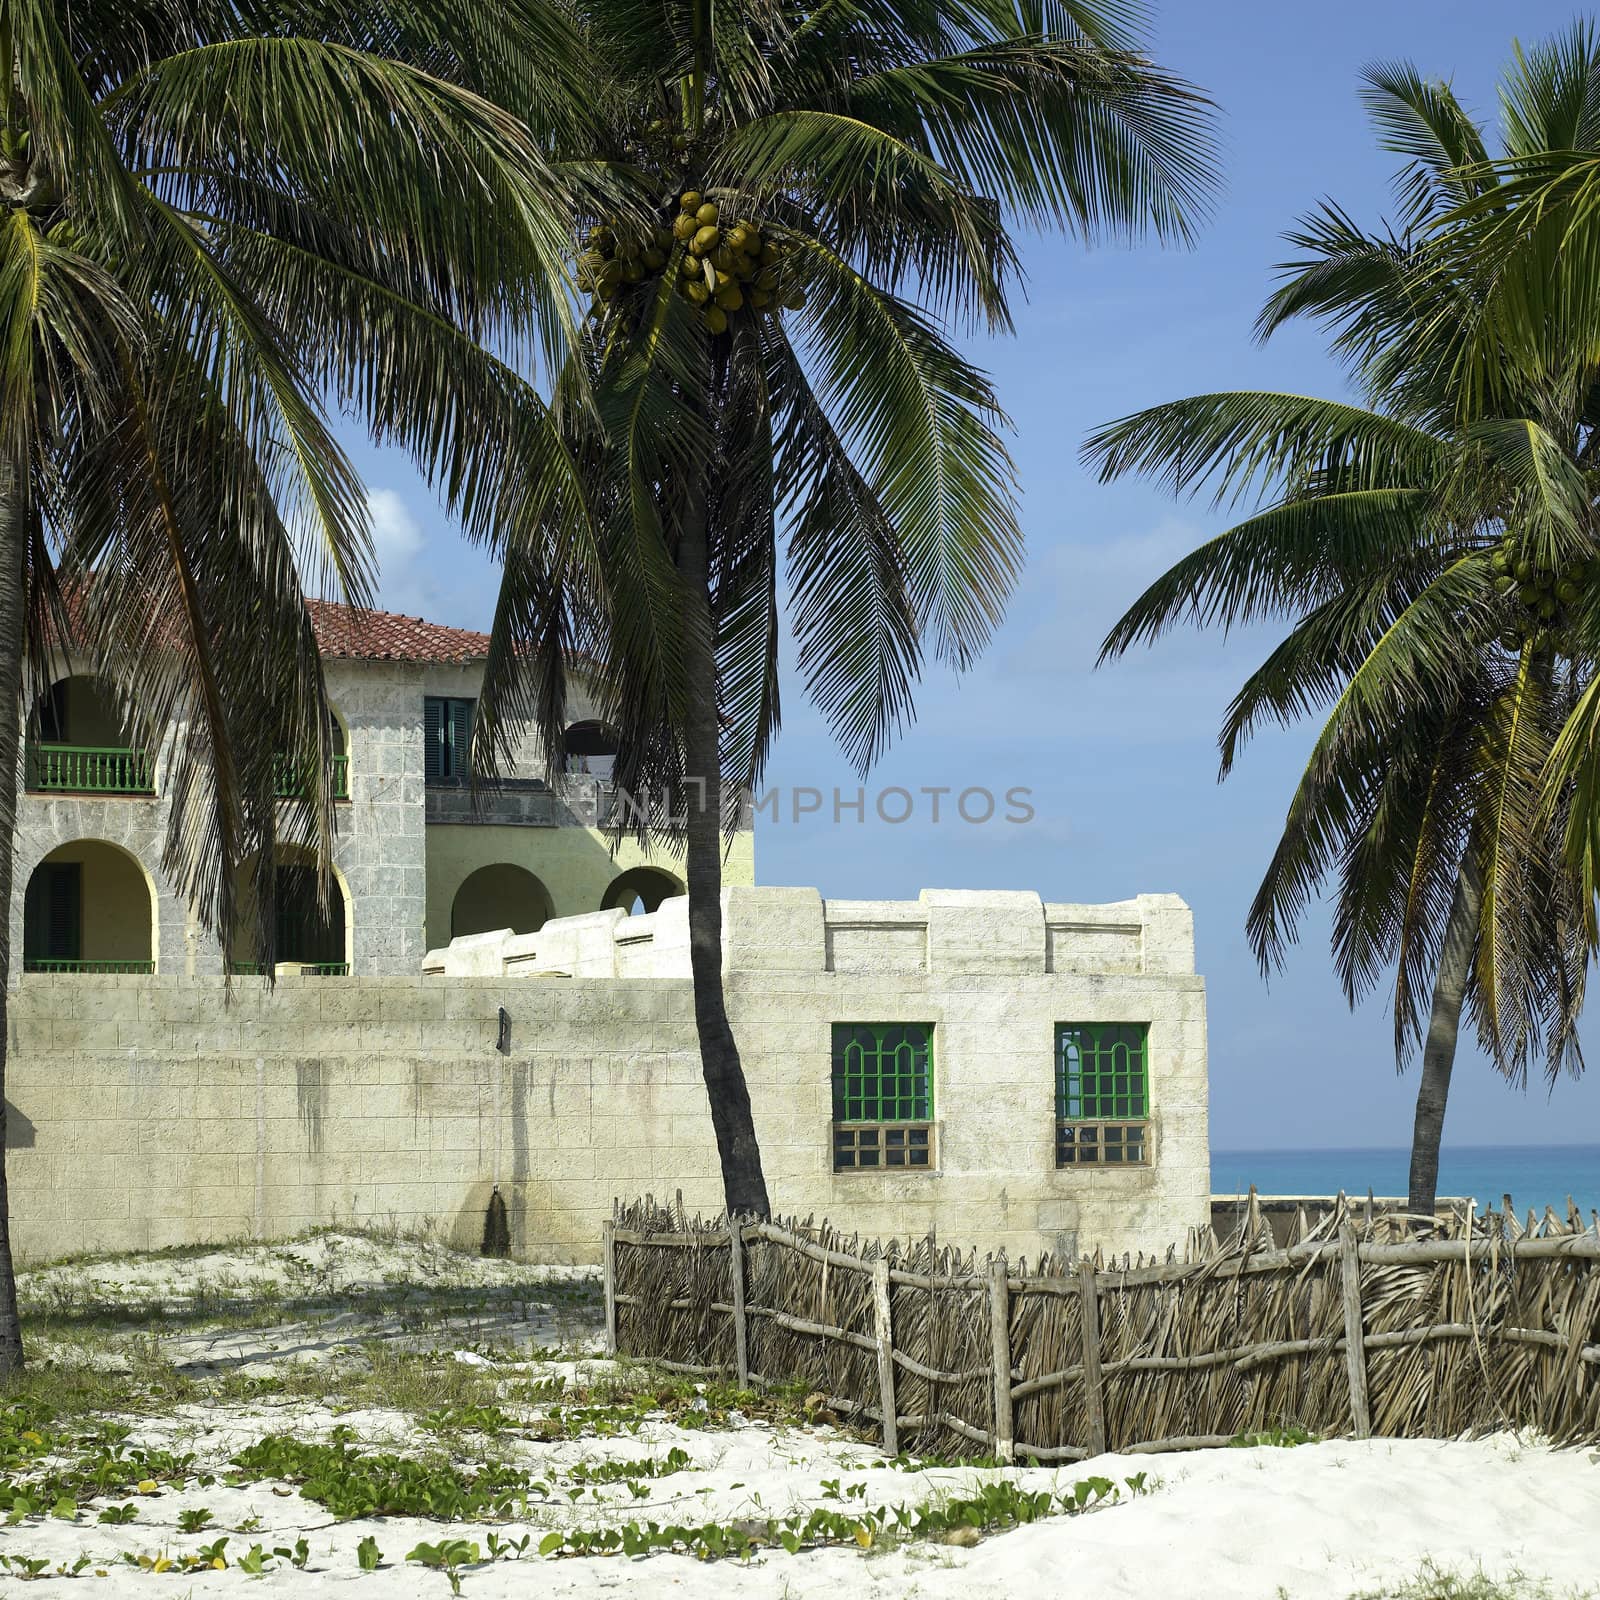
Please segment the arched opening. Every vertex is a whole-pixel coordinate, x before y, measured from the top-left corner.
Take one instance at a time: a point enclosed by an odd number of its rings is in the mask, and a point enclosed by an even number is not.
[[[508,929],[519,935],[538,931],[554,912],[550,897],[541,880],[523,868],[504,862],[476,869],[461,883],[452,902],[450,931],[453,938]]]
[[[141,864],[122,848],[100,840],[79,840],[60,846],[42,859],[29,878],[24,897],[23,967],[25,972],[154,973],[156,957],[157,902],[153,884]]]
[[[601,910],[624,909],[631,915],[655,913],[664,899],[685,894],[685,888],[679,879],[662,869],[642,866],[629,869],[620,874],[608,887],[601,903]]]
[[[109,686],[93,676],[81,674],[60,678],[36,700],[28,722],[26,746],[26,786],[33,791],[87,794],[153,795],[155,762],[147,729],[140,738],[132,738]]]
[[[236,914],[229,970],[237,974],[266,974],[270,962],[278,972],[340,977],[350,972],[352,934],[348,885],[337,867],[331,869],[332,882],[326,905],[319,904],[317,867],[313,852],[298,846],[279,846],[275,866],[271,936],[266,941],[254,885],[254,861],[241,865],[236,880]]]
[[[578,721],[567,728],[563,736],[563,771],[569,775],[583,774],[607,781],[611,779],[618,747],[618,736],[614,730],[601,721]]]

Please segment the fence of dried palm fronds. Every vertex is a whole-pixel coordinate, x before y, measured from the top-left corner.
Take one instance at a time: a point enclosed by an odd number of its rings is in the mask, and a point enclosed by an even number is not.
[[[1317,1433],[1440,1437],[1512,1427],[1532,1428],[1560,1443],[1600,1440],[1600,1221],[1587,1228],[1575,1210],[1518,1223],[1510,1207],[1429,1222],[1352,1207],[1342,1199],[1315,1223],[1301,1215],[1286,1247],[1275,1248],[1253,1202],[1232,1237],[1196,1229],[1181,1258],[1015,1264],[921,1241],[906,1245],[843,1237],[826,1225],[702,1220],[646,1200],[619,1210],[606,1228],[606,1316],[609,1349],[686,1373],[727,1375],[746,1387],[803,1384],[843,1418],[880,1430],[888,1453],[994,1454],[1006,1460],[1072,1461],[1107,1450],[1152,1451],[1215,1443],[1292,1423]]]

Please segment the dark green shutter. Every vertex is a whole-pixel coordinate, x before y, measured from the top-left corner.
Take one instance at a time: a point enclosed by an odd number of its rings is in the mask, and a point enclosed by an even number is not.
[[[307,960],[301,935],[305,920],[305,891],[309,868],[289,865],[279,865],[275,875],[274,941],[274,961]]]
[[[457,778],[466,778],[471,772],[471,736],[476,702],[469,699],[454,699],[449,702],[450,738],[451,753],[450,776]]]
[[[475,710],[474,699],[425,697],[425,779],[444,780],[466,777],[470,770],[471,733]]]
[[[25,895],[24,918],[24,960],[78,960],[81,956],[81,864],[74,862],[48,862],[40,865],[30,879]]]
[[[425,697],[424,705],[425,717],[425,779],[437,779],[445,776],[445,701],[434,697]]]
[[[76,961],[81,958],[82,889],[80,863],[54,863],[52,870],[50,927],[50,952],[53,958]]]
[[[276,869],[275,960],[327,965],[345,962],[344,904],[336,885],[332,889],[328,914],[322,914],[317,903],[317,869],[302,864],[284,864]]]

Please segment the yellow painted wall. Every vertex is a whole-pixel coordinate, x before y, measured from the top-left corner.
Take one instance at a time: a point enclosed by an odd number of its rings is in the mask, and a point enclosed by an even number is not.
[[[458,888],[474,870],[498,863],[515,864],[538,878],[549,896],[554,917],[567,916],[600,910],[608,885],[624,871],[637,866],[655,866],[682,881],[682,861],[661,849],[649,854],[630,839],[614,851],[604,831],[568,825],[548,828],[481,824],[437,824],[428,827],[426,838],[426,943],[430,950],[449,943],[451,936],[451,907]],[[754,881],[754,835],[747,830],[737,834],[724,866],[724,882],[729,885],[751,885]]]
[[[44,858],[48,862],[77,862],[81,864],[82,907],[80,957],[85,960],[151,960],[154,956],[155,905],[147,878],[137,863],[121,850],[100,841],[82,840],[60,847]]]

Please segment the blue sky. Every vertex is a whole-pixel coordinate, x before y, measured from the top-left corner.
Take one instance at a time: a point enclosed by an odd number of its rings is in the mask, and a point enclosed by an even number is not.
[[[1261,348],[1249,336],[1287,225],[1326,195],[1368,220],[1384,212],[1393,160],[1376,149],[1357,100],[1357,73],[1369,60],[1409,57],[1427,72],[1449,77],[1469,107],[1492,120],[1495,78],[1517,32],[1527,41],[1567,25],[1575,13],[1564,4],[1354,0],[1330,9],[1256,0],[1167,0],[1157,19],[1159,59],[1207,89],[1221,106],[1227,191],[1193,252],[1082,248],[1037,238],[1023,246],[1030,287],[1015,340],[978,343],[1013,420],[1030,562],[1007,620],[982,663],[962,680],[931,672],[920,692],[918,722],[872,778],[874,786],[1031,787],[1037,816],[1027,825],[928,820],[927,805],[903,825],[820,818],[764,824],[756,842],[761,882],[815,884],[834,897],[914,896],[922,886],[1033,888],[1052,900],[1119,899],[1141,891],[1177,891],[1195,908],[1198,964],[1209,986],[1213,1143],[1217,1148],[1398,1145],[1408,1142],[1416,1071],[1396,1077],[1385,994],[1350,1013],[1330,971],[1325,919],[1309,918],[1287,968],[1263,983],[1243,938],[1243,920],[1311,734],[1309,726],[1260,738],[1225,785],[1216,784],[1215,729],[1229,695],[1265,651],[1267,636],[1178,635],[1111,668],[1092,669],[1098,642],[1125,605],[1171,560],[1223,524],[1201,507],[1174,503],[1142,482],[1100,488],[1077,463],[1081,440],[1097,424],[1148,404],[1211,388],[1267,387],[1333,395],[1343,388],[1314,328],[1292,328]],[[356,449],[373,490],[385,605],[462,625],[487,626],[497,575],[462,541],[401,461]],[[1447,1144],[1600,1141],[1600,1066],[1588,1081],[1514,1092],[1464,1050],[1446,1127]],[[854,791],[855,782],[791,675],[772,783]]]

